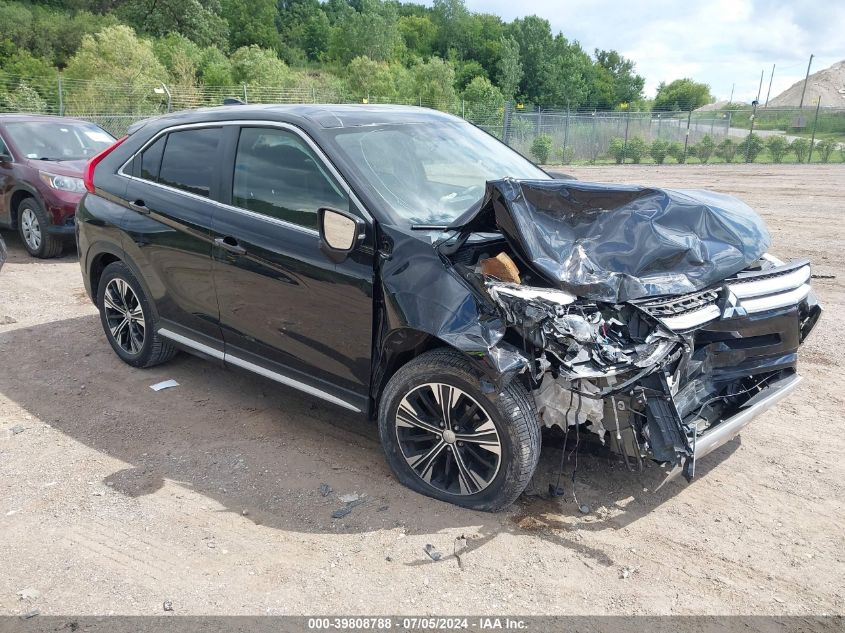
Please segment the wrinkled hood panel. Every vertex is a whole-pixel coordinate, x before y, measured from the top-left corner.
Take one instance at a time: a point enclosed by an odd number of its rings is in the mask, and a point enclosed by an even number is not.
[[[707,191],[663,189],[557,180],[522,181],[505,179],[488,182],[485,197],[478,212],[461,227],[464,231],[501,231],[523,264],[554,286],[587,299],[617,303],[645,297],[688,293],[703,289],[736,273],[760,258],[771,246],[771,238],[761,218],[748,206],[734,197]]]

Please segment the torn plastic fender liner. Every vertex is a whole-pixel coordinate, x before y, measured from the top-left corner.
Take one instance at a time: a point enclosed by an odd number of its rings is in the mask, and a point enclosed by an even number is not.
[[[379,228],[391,245],[391,251],[402,251],[402,257],[380,257],[381,298],[384,303],[384,318],[377,331],[373,384],[377,385],[384,370],[384,344],[403,328],[427,334],[466,354],[490,383],[499,391],[530,364],[519,349],[503,341],[507,327],[489,298],[462,278],[448,261],[439,254],[433,245],[399,227],[383,225]]]
[[[615,303],[651,296],[683,294],[703,289],[736,273],[760,258],[771,246],[771,238],[761,218],[747,205],[731,196],[705,191],[663,189],[557,180],[522,181],[505,179],[488,182],[485,196],[477,213],[453,226],[466,233],[500,230],[522,263],[554,286],[586,299]]]

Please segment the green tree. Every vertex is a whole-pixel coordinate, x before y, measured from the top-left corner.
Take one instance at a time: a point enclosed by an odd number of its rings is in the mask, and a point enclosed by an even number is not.
[[[395,5],[386,3],[382,4],[376,0],[360,0],[361,10],[350,12],[332,28],[329,47],[329,57],[345,65],[357,56],[366,56],[376,61],[392,61],[399,58],[403,49],[404,41],[399,31],[398,22],[398,13]]]
[[[458,90],[464,90],[471,81],[478,77],[487,78],[486,72],[479,62],[475,60],[459,61],[453,61],[453,66],[455,70],[455,85]]]
[[[646,155],[648,151],[648,145],[641,137],[633,137],[628,140],[625,150],[626,156],[630,158],[634,164],[639,164]]]
[[[537,164],[543,165],[548,163],[549,156],[552,150],[553,145],[552,138],[546,134],[538,134],[534,139],[531,146],[530,151],[532,155],[536,160]]]
[[[431,14],[433,22],[437,28],[436,49],[442,56],[448,56],[450,49],[455,50],[458,59],[463,59],[467,56],[468,48],[468,38],[471,28],[471,18],[470,13],[467,9],[463,0],[434,0]]]
[[[365,56],[358,56],[347,65],[346,72],[348,85],[357,98],[374,97],[385,99],[390,99],[396,94],[393,82],[393,76],[387,63],[374,61]]]
[[[608,154],[615,160],[616,164],[623,164],[625,157],[625,143],[624,139],[617,137],[611,138],[609,143]]]
[[[575,150],[571,145],[566,147],[560,147],[558,151],[559,161],[560,159],[561,164],[568,165],[572,163],[574,159],[575,155]]]
[[[282,54],[292,64],[300,54],[310,61],[318,61],[327,53],[331,34],[331,27],[330,22],[319,0],[282,0],[279,4],[278,26],[281,38]]]
[[[107,28],[94,36],[85,36],[78,51],[69,61],[65,74],[69,80],[83,80],[79,82],[68,82],[67,97],[68,112],[76,114],[97,113],[147,113],[162,106],[163,99],[153,89],[168,78],[168,73],[155,56],[151,43],[137,37],[133,29],[124,25]],[[103,84],[109,84],[111,89],[104,89]]]
[[[71,12],[60,4],[55,6],[41,6],[37,4],[0,1],[0,60],[22,52],[28,52],[33,58],[44,59],[60,68],[64,67],[70,57],[78,48],[84,35],[91,34],[118,23],[114,15],[95,15],[86,11],[77,11]]]
[[[803,163],[807,160],[810,144],[808,139],[799,137],[793,140],[789,148],[794,152],[799,163]]]
[[[8,110],[13,112],[44,113],[48,111],[48,104],[39,94],[35,89],[28,85],[25,81],[21,81],[13,91],[7,94],[3,100],[3,106]]]
[[[541,99],[543,103],[558,105],[568,104],[573,107],[590,104],[591,91],[595,87],[594,83],[595,71],[593,61],[583,50],[577,42],[569,42],[563,35],[559,35],[554,38],[553,44],[544,77]]]
[[[437,57],[433,57],[426,62],[418,64],[412,68],[416,93],[423,105],[440,109],[447,109],[453,106],[456,99],[454,87],[454,71],[450,63]]]
[[[744,138],[739,147],[739,151],[746,162],[751,163],[755,161],[765,147],[765,143],[759,135],[751,133]]]
[[[272,50],[263,49],[256,45],[242,47],[236,50],[231,57],[233,79],[238,83],[245,83],[250,87],[256,89],[261,87],[277,89],[285,85],[290,75],[289,69]]]
[[[723,159],[727,163],[732,163],[736,155],[738,148],[737,144],[731,138],[726,138],[716,147],[715,152],[716,156]]]
[[[18,49],[2,60],[2,70],[7,76],[4,82],[1,78],[0,82],[5,83],[8,90],[13,91],[21,84],[25,82],[28,88],[36,91],[40,97],[51,103],[57,103],[57,70],[47,59],[34,57],[26,49]]]
[[[686,160],[684,145],[676,141],[674,141],[669,143],[667,149],[668,155],[674,159],[678,164],[683,164]]]
[[[533,102],[538,103],[544,100],[545,89],[550,79],[554,44],[550,25],[547,20],[532,15],[521,19],[515,19],[510,26],[510,35],[517,42],[523,72],[521,81],[517,92]]]
[[[785,156],[789,149],[790,145],[786,138],[780,135],[773,135],[766,138],[765,145],[769,152],[773,163],[782,163]]]
[[[180,34],[202,46],[210,45],[225,46],[228,33],[226,21],[219,14],[218,0],[126,0],[119,6],[118,14],[123,20],[140,32],[154,36],[163,36],[173,32]]]
[[[468,85],[462,95],[464,102],[464,117],[477,125],[486,126],[501,124],[503,114],[502,110],[504,100],[501,91],[486,78],[480,76],[474,78]]]
[[[715,143],[710,135],[705,135],[696,147],[696,154],[702,164],[706,164],[714,153],[715,147]]]
[[[662,165],[668,155],[669,148],[669,144],[666,140],[657,139],[653,141],[649,150],[649,154],[656,164]]]
[[[433,53],[435,44],[437,37],[437,28],[432,20],[429,16],[408,15],[399,17],[397,24],[399,31],[403,38],[406,48],[413,53],[422,57],[428,57]]]
[[[822,163],[828,163],[836,147],[836,143],[829,139],[824,139],[816,143],[816,149],[820,158]]]
[[[199,75],[202,83],[208,86],[230,86],[234,84],[232,64],[230,59],[216,47],[206,47],[202,51],[198,66]]]
[[[627,59],[614,50],[603,50],[595,49],[596,64],[608,72],[612,80],[614,100],[614,105],[625,103],[633,103],[642,98],[642,93],[645,83],[645,79],[634,72],[634,62]]]
[[[275,0],[221,0],[221,15],[228,25],[228,42],[232,49],[253,45],[266,49],[276,50],[280,45],[279,37],[275,24],[278,13]]]
[[[502,93],[506,99],[513,99],[519,87],[523,74],[522,64],[520,58],[519,45],[513,37],[509,36],[502,36],[500,43],[500,48],[501,54],[497,66],[497,71],[496,78]]]
[[[674,80],[668,84],[661,82],[658,86],[652,110],[659,111],[676,111],[681,110],[686,111],[698,108],[712,101],[709,85],[702,83],[698,83],[688,78]]]

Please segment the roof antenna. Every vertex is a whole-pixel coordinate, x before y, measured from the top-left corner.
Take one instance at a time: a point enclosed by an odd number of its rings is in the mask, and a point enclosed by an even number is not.
[[[245,105],[245,102],[240,99],[236,97],[225,97],[223,100],[223,105]]]

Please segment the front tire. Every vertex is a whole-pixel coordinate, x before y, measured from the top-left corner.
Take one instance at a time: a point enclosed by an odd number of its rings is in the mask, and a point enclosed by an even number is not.
[[[98,288],[97,299],[103,329],[115,353],[126,363],[134,367],[145,368],[160,364],[169,360],[175,355],[177,350],[157,334],[155,326],[155,317],[143,289],[127,265],[122,262],[112,262],[103,271]]]
[[[389,465],[401,483],[422,494],[467,508],[485,511],[497,511],[513,503],[529,483],[538,462],[541,447],[540,426],[533,399],[519,381],[514,380],[499,394],[487,394],[482,390],[479,377],[466,357],[456,351],[442,349],[428,352],[416,358],[398,370],[385,388],[379,410],[379,427],[381,439]]]
[[[51,234],[47,230],[51,223],[48,214],[34,198],[25,198],[18,206],[18,228],[25,248],[29,254],[35,257],[45,259],[56,257],[62,252],[63,243],[59,238]]]

